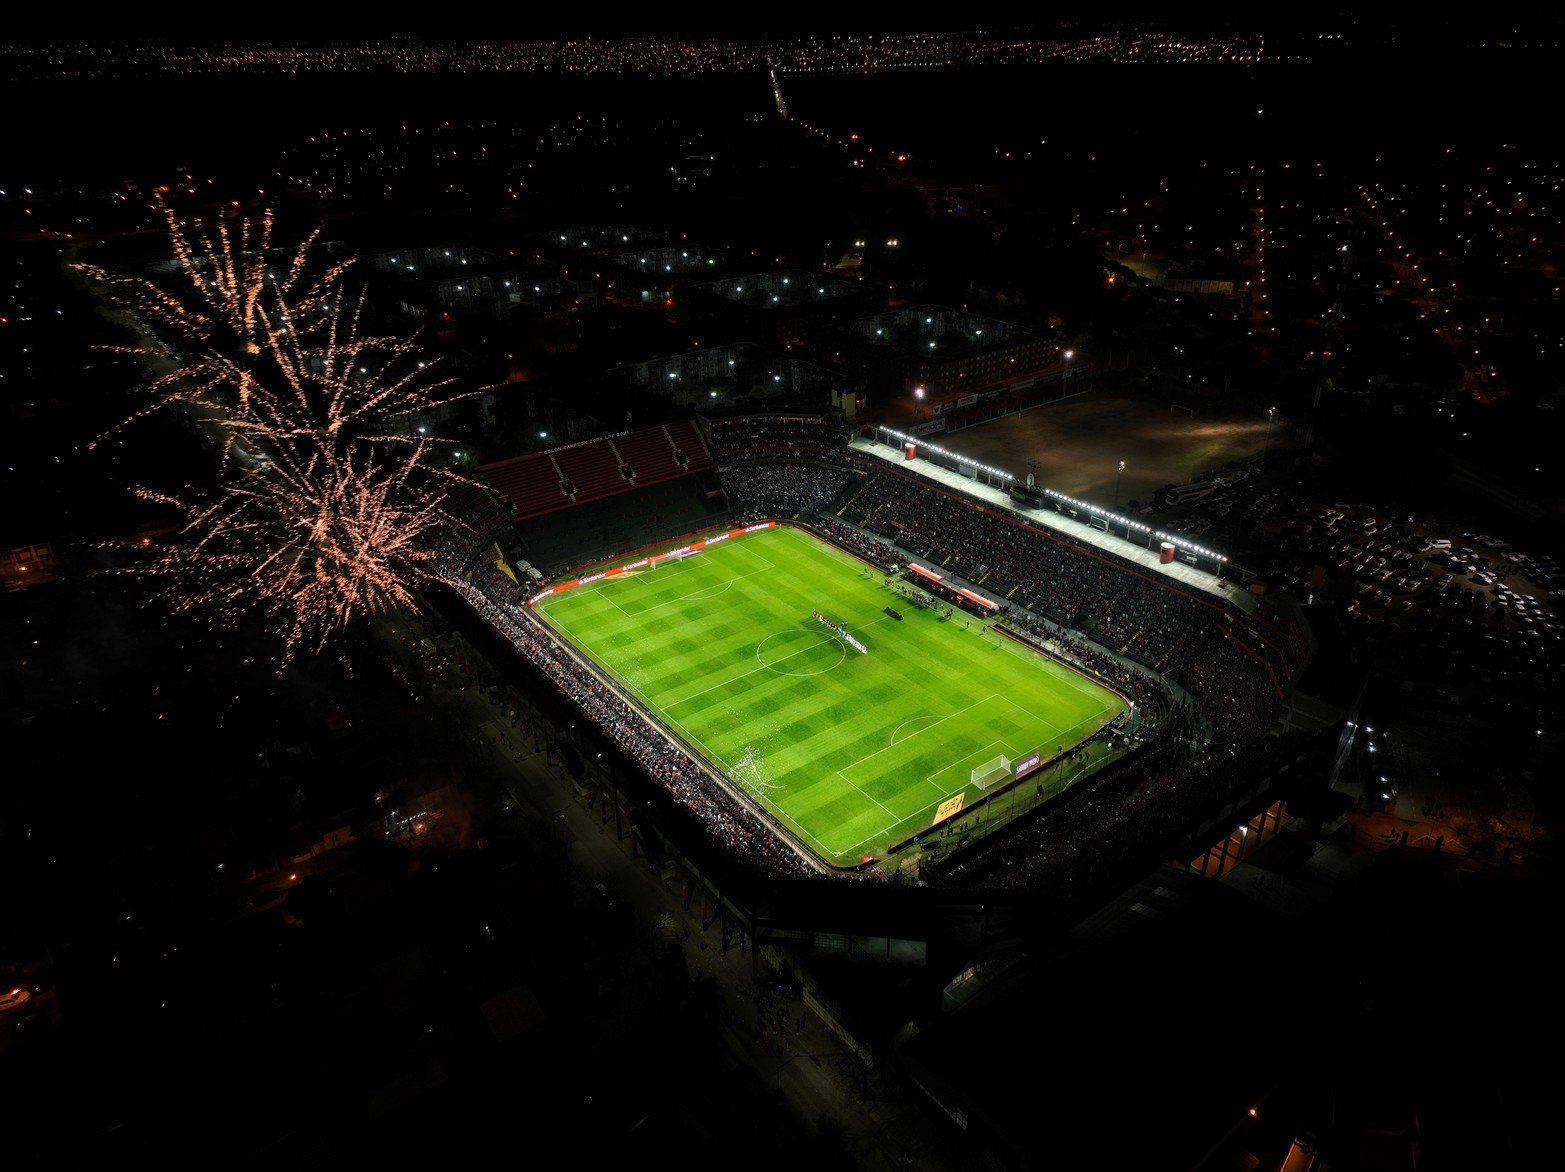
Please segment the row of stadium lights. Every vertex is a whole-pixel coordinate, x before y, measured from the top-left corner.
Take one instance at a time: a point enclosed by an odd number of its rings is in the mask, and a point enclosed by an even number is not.
[[[1114,512],[1070,497],[1051,489],[1044,488],[1046,495],[1077,508],[1114,521],[1129,529],[1138,530],[1161,540],[1167,541],[1188,552],[1220,562],[1228,561],[1225,555],[1190,542],[1180,536],[1159,531]],[[910,443],[961,463],[968,464],[991,476],[1014,482],[1015,478],[1009,473],[983,465],[914,436],[886,427],[880,427],[881,431],[904,443]]]
[[[880,430],[903,443],[910,443],[944,457],[972,467],[992,477],[999,477],[1011,483],[1016,478],[1007,472],[987,466],[942,448],[919,437],[914,437],[888,427],[881,427]]]
[[[1227,562],[1226,556],[1192,543],[1181,536],[1158,531],[1115,512],[1069,497],[1054,490],[1045,488],[1045,494],[1067,504],[1113,521],[1129,529],[1138,530],[1159,539],[1173,543],[1178,548],[1222,562]]]

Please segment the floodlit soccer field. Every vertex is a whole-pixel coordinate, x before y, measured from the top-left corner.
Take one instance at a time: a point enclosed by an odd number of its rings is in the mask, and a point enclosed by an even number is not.
[[[1122,698],[1073,671],[988,630],[959,610],[948,620],[911,604],[883,583],[884,574],[802,531],[780,527],[740,536],[688,556],[561,591],[536,603],[535,611],[831,865],[850,865],[932,822],[940,804],[961,793],[969,805],[982,791],[970,782],[974,769],[1003,754],[1015,762],[1037,751],[1046,759],[1091,735],[1125,709]],[[812,616],[817,611],[834,620],[868,649],[863,654]],[[905,616],[899,622],[884,612],[888,605]]]

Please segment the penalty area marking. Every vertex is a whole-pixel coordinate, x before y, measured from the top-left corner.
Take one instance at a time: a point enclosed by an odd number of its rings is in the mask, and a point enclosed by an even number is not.
[[[934,785],[939,792],[949,795],[959,792],[963,792],[972,785],[970,778],[973,766],[969,762],[982,763],[992,759],[995,754],[990,754],[990,750],[998,747],[1003,754],[1012,755],[1015,750],[1009,750],[1006,741],[996,740],[975,750],[960,760],[951,762],[927,776],[924,780],[924,784]],[[934,780],[952,770],[956,770],[959,778],[964,766],[969,776],[969,780],[958,784],[957,789],[953,790]]]
[[[736,579],[730,578],[719,584],[701,588],[689,594],[684,595],[672,601],[684,601],[705,600],[714,598],[726,592],[733,584]]]
[[[969,711],[994,699],[1006,700],[997,693],[991,693],[963,708],[936,719],[929,725],[912,734],[901,742],[895,742],[881,749],[875,750],[839,769],[834,771],[856,789],[860,788],[846,776],[847,771],[856,769],[864,763],[899,744],[904,744],[944,722]]]
[[[935,721],[941,719],[938,715],[931,715],[916,717],[904,721],[893,730],[889,744],[894,745],[898,743],[898,736],[907,725],[923,721]],[[917,735],[920,729],[909,735]]]
[[[765,573],[768,569],[775,568],[769,565],[745,573],[734,575],[720,582],[696,590],[681,596],[638,609],[636,615],[645,615],[662,608],[690,601],[696,601],[711,597],[726,590],[739,580]],[[650,584],[656,577],[656,572],[646,575]]]

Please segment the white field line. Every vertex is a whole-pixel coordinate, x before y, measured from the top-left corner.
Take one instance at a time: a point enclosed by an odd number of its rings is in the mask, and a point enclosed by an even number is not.
[[[775,664],[784,662],[790,658],[830,643],[831,639],[828,635],[819,643],[803,647],[776,660],[771,664],[764,663],[760,666],[737,674],[690,695],[668,702],[667,707],[672,708],[760,672],[772,669]]]
[[[846,771],[856,768],[872,758],[890,749],[907,743],[952,718],[960,715],[993,699],[1001,698],[997,693],[992,693],[967,706],[939,718],[933,723],[918,731],[902,741],[871,752],[863,757],[837,770],[835,772],[850,784],[854,784],[845,775]]]

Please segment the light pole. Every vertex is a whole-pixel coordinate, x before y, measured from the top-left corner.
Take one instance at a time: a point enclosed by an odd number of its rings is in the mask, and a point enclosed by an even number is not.
[[[1117,512],[1122,477],[1126,464],[1126,460],[1120,459],[1117,465],[1116,486],[1114,498],[1114,508]]]
[[[914,388],[914,395],[916,403],[915,414],[916,419],[921,421],[923,417],[923,402],[925,395],[925,389],[922,385]]]
[[[1062,351],[1063,363],[1063,384],[1067,389],[1070,376],[1070,363],[1074,355],[1074,349],[1066,349]]]

